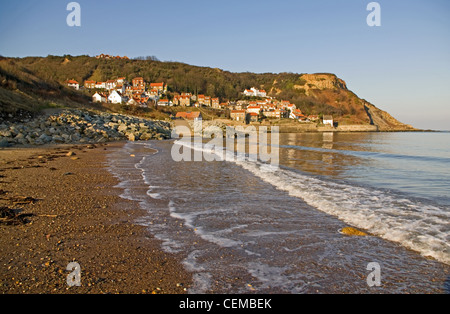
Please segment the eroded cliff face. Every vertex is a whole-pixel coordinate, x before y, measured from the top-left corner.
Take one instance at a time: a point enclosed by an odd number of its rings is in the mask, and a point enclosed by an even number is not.
[[[308,96],[308,91],[312,89],[317,89],[321,90],[328,89],[347,89],[346,82],[341,79],[339,79],[336,75],[332,74],[303,74],[300,78],[306,81],[306,85],[302,86],[297,85],[296,87],[305,89]]]
[[[345,112],[349,112],[352,114],[341,117],[336,117],[336,121],[342,124],[365,124],[377,126],[379,131],[411,131],[418,130],[411,126],[400,122],[385,111],[378,108],[372,104],[358,97],[352,91],[348,90],[346,82],[333,74],[319,73],[321,74],[304,74],[299,77],[303,80],[304,85],[297,85],[293,87],[299,89],[303,89],[307,97],[312,97],[337,109],[345,109]]]
[[[400,122],[388,113],[365,101],[363,101],[365,109],[370,120],[372,125],[376,125],[379,131],[413,131],[417,130],[413,126],[406,124]]]

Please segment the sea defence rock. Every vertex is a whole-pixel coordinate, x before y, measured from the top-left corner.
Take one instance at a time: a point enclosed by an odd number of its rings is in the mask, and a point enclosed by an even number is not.
[[[98,143],[110,141],[131,140],[162,140],[171,138],[171,128],[170,123],[163,121],[146,119],[132,116],[102,112],[98,113],[84,110],[65,110],[56,114],[38,116],[33,119],[21,122],[11,122],[5,121],[0,124],[0,147],[7,147],[17,145],[35,145],[65,143]]]

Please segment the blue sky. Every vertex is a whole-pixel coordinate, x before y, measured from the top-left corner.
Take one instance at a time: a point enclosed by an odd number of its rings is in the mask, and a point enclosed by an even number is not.
[[[331,72],[345,80],[352,91],[402,121],[421,128],[450,129],[450,0],[393,0],[377,1],[381,7],[381,27],[369,27],[366,22],[370,0],[280,0],[276,1],[232,0],[223,1],[209,0],[120,1],[112,0],[78,0],[81,7],[81,27],[69,27],[66,23],[68,0],[28,0],[0,1],[0,55],[13,57],[59,55],[67,54],[76,55],[87,54],[93,56],[102,53],[132,57],[154,55],[165,61],[179,61],[195,65],[215,67],[235,72],[287,72],[302,73]]]

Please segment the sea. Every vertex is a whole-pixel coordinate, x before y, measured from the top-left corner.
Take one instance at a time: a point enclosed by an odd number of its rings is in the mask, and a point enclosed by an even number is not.
[[[193,274],[193,282],[187,292],[196,294],[219,293],[290,293],[450,293],[450,132],[408,132],[320,133],[279,133],[279,160],[276,166],[247,155],[219,160],[210,157],[220,150],[211,151],[206,140],[190,142],[182,139],[142,142],[127,142],[122,149],[110,153],[107,162],[111,173],[118,178],[122,198],[133,200],[148,213],[135,222],[146,227],[160,242],[163,249],[178,256],[186,270]],[[202,153],[204,158],[180,161],[172,156],[181,149],[189,154]],[[365,232],[368,236],[351,236],[341,233],[344,227],[352,227]],[[228,154],[237,156],[236,152],[223,150]]]

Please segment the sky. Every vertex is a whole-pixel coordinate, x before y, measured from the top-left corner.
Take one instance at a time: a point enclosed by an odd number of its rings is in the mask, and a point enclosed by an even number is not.
[[[282,72],[305,73],[327,72],[335,74],[346,82],[348,87],[360,97],[387,111],[400,121],[422,129],[450,130],[450,0],[390,0],[376,1],[381,7],[381,25],[370,27],[367,22],[369,0],[238,0],[162,0],[156,1],[78,0],[81,10],[81,27],[69,27],[66,22],[70,0],[24,0],[8,1],[0,0],[0,55],[14,57],[58,55],[97,55],[101,53],[132,57],[152,55],[163,61],[178,61],[193,65],[215,67],[234,72],[278,73]]]

